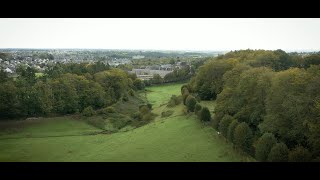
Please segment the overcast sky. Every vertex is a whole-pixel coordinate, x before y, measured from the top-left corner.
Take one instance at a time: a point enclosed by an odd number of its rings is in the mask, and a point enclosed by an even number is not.
[[[212,19],[98,19],[89,19],[0,19],[0,48],[63,48],[118,49],[148,49],[171,50],[222,50],[253,49],[264,49],[303,50],[307,49],[320,50],[320,19]]]

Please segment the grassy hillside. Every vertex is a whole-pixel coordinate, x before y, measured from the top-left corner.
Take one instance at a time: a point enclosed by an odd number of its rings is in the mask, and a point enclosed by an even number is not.
[[[150,103],[153,104],[153,107],[158,107],[161,105],[166,104],[172,95],[180,95],[181,93],[180,89],[183,84],[179,83],[180,84],[176,84],[164,85],[148,87],[147,90],[147,98]]]
[[[85,135],[99,132],[102,130],[87,124],[86,122],[79,120],[73,116],[67,116],[65,117],[45,118],[41,118],[32,120],[28,120],[20,122],[11,122],[1,123],[0,132],[0,139],[17,138],[45,137],[58,136],[70,136]],[[0,141],[0,145],[3,143]],[[12,126],[11,128],[8,126]]]
[[[0,139],[0,161],[144,161],[227,161],[250,161],[252,160],[234,150],[231,144],[228,143],[210,127],[203,124],[196,119],[195,115],[184,116],[183,111],[183,104],[169,109],[174,111],[174,114],[166,118],[157,117],[155,121],[142,127],[125,132],[119,132],[111,134],[85,135],[81,135],[82,131],[100,131],[91,126],[75,120],[61,118],[61,121],[53,119],[47,119],[48,123],[40,124],[26,128],[26,132],[44,135],[53,133],[67,135],[70,129],[76,134],[80,134],[80,136],[51,137],[35,138],[31,137],[12,139]],[[155,106],[165,103],[170,98],[171,94],[180,94],[180,85],[169,85],[149,88],[152,91],[147,94],[149,100],[155,102]],[[164,104],[163,106],[154,108],[154,112],[158,112],[169,110]]]

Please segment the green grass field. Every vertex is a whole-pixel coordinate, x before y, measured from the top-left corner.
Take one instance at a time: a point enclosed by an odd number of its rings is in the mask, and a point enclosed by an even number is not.
[[[38,78],[44,76],[44,73],[35,73],[35,76]]]
[[[6,130],[0,132],[0,140],[4,139],[19,138],[32,138],[43,137],[66,136],[70,136],[85,135],[99,132],[102,130],[89,125],[83,121],[77,120],[71,117],[58,117],[54,118],[40,118],[36,120],[28,120],[21,122],[17,128]],[[1,145],[1,140],[0,143]]]
[[[170,117],[162,118],[159,115],[156,120],[144,126],[125,132],[120,132],[109,134],[86,135],[82,132],[97,132],[100,130],[83,122],[65,117],[57,118],[45,119],[43,123],[37,123],[22,128],[19,133],[7,134],[0,135],[0,161],[140,161],[144,162],[155,161],[171,161],[186,162],[216,161],[220,162],[227,161],[253,161],[253,159],[249,158],[235,150],[230,143],[227,143],[225,139],[216,133],[214,129],[204,124],[197,120],[195,115],[184,115],[183,112],[184,105],[179,105],[169,109],[165,105],[153,108],[157,113],[168,110],[173,110],[174,112]],[[148,88],[152,91],[147,94],[149,101],[155,102],[155,106],[165,103],[171,96],[171,94],[179,94],[181,84],[154,87]],[[9,136],[15,136],[17,139],[3,139]],[[60,137],[45,137],[49,135],[62,136]],[[26,133],[32,134],[26,137]],[[78,136],[67,136],[71,134]]]
[[[183,84],[179,83],[181,84],[174,84],[166,85],[154,86],[146,88],[148,91],[148,95],[147,93],[148,99],[148,100],[152,105],[153,103],[153,107],[158,107],[163,104],[167,103],[171,96],[174,95],[179,95],[181,94],[181,90],[180,89]]]

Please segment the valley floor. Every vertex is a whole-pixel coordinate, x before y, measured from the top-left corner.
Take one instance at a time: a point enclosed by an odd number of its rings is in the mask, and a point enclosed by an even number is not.
[[[79,121],[65,117],[58,119],[47,119],[45,123],[38,123],[33,126],[29,126],[18,133],[0,135],[0,161],[113,161],[138,161],[147,162],[151,161],[182,162],[193,162],[212,161],[216,162],[233,161],[252,161],[254,160],[240,153],[229,143],[211,127],[200,122],[195,115],[184,115],[183,112],[184,105],[179,105],[169,109],[165,104],[173,94],[179,95],[181,84],[173,84],[164,86],[152,87],[148,89],[147,99],[154,104],[153,108],[154,113],[159,114],[163,111],[172,110],[175,112],[169,117],[163,118],[159,115],[156,120],[144,126],[125,132],[119,132],[111,134],[102,134],[90,135],[90,133],[99,132],[98,129]],[[210,104],[214,107],[214,102],[205,102],[203,103]]]

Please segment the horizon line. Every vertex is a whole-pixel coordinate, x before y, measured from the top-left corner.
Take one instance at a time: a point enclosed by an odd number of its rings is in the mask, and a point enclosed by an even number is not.
[[[139,51],[179,51],[202,52],[227,52],[231,51],[248,50],[276,50],[280,49],[287,52],[295,52],[300,51],[305,52],[303,51],[313,52],[320,51],[320,48],[316,49],[317,48],[310,48],[302,49],[304,48],[298,49],[286,49],[276,48],[272,49],[254,48],[249,48],[229,49],[215,49],[217,50],[209,49],[211,50],[203,49],[198,49],[200,50],[192,49],[139,49],[131,48],[133,49],[124,48],[120,49],[122,48],[33,48],[35,47],[29,48],[20,48],[22,47],[15,48],[9,47],[11,48],[0,48],[1,49],[31,49],[38,50],[36,49],[45,50],[120,50]]]

